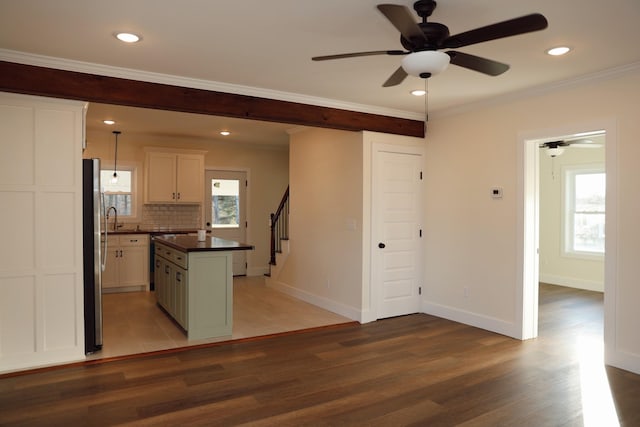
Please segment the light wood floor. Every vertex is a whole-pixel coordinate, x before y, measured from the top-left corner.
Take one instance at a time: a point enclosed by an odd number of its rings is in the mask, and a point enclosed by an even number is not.
[[[234,277],[233,326],[232,335],[213,339],[197,340],[188,341],[185,334],[156,303],[154,292],[111,293],[103,295],[103,311],[104,344],[102,350],[89,356],[89,360],[149,352],[193,345],[267,335],[348,322],[351,320],[266,287],[264,277]]]
[[[0,378],[0,426],[84,425],[177,426],[249,425],[254,426],[591,426],[640,426],[640,376],[614,368],[604,368],[602,361],[602,294],[541,285],[540,337],[523,342],[490,332],[424,314],[397,317],[361,325],[347,325],[235,343],[213,344],[205,348],[167,351],[154,355]]]

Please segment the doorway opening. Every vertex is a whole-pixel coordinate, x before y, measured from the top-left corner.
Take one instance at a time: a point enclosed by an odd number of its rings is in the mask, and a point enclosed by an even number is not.
[[[576,139],[605,134],[606,140],[604,147],[604,169],[606,173],[606,200],[605,204],[606,220],[604,227],[606,238],[603,257],[604,261],[603,272],[604,283],[602,289],[605,295],[604,312],[604,341],[607,348],[615,345],[614,329],[615,287],[616,233],[616,152],[615,148],[616,138],[615,120],[602,120],[597,122],[554,129],[547,129],[524,133],[519,136],[518,156],[521,163],[521,171],[519,188],[521,204],[518,210],[519,238],[518,247],[520,252],[522,281],[521,294],[517,296],[522,305],[518,307],[521,313],[520,334],[519,338],[526,339],[538,337],[538,315],[541,248],[540,244],[541,222],[540,201],[541,161],[542,152],[540,145],[545,142],[571,138]],[[558,246],[558,251],[567,251],[567,236],[570,229],[564,226],[562,239]],[[562,171],[556,157],[554,177],[560,179]],[[565,188],[562,192],[564,199],[568,198]],[[551,177],[551,169],[545,172]],[[557,216],[563,217],[558,211]],[[579,216],[581,212],[573,213]]]
[[[571,326],[571,332],[588,335],[591,342],[597,342],[598,347],[602,346],[606,205],[606,183],[605,152],[606,136],[604,131],[583,133],[579,135],[559,136],[539,144],[538,202],[539,210],[539,266],[539,334],[543,336],[557,331],[558,325]],[[548,325],[553,325],[553,332],[548,329]]]

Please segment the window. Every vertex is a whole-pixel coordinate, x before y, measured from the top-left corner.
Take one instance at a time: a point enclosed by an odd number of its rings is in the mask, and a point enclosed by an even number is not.
[[[135,168],[131,167],[125,167],[117,171],[118,179],[116,183],[112,182],[114,169],[101,169],[101,184],[104,194],[104,203],[107,208],[113,206],[117,209],[119,218],[133,217],[136,215],[135,208]]]
[[[212,195],[211,199],[212,207],[212,228],[239,228],[239,222],[240,213],[239,204],[239,180],[234,180],[216,179],[212,181]]]
[[[566,183],[566,205],[565,210],[566,214],[565,229],[565,253],[579,255],[603,255],[605,250],[605,210],[606,176],[602,167],[595,168],[568,168],[565,175]]]

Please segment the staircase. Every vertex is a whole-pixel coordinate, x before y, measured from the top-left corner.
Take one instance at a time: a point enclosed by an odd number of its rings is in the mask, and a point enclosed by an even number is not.
[[[280,269],[289,253],[289,188],[288,186],[275,213],[270,214],[270,229],[271,233],[270,246],[270,258],[269,263],[270,269],[267,276],[272,277],[276,277]]]

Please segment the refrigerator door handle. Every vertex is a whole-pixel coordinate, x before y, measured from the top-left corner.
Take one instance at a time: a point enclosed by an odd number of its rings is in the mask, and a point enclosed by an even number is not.
[[[108,233],[107,220],[105,200],[105,196],[102,190],[100,194],[101,196],[102,217],[104,228],[104,240],[102,243],[103,248],[102,252],[101,269],[104,273],[106,266],[108,246]]]

